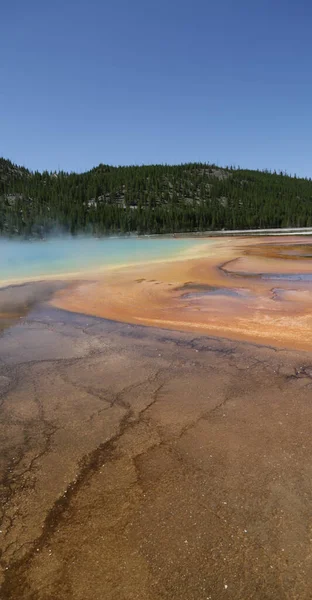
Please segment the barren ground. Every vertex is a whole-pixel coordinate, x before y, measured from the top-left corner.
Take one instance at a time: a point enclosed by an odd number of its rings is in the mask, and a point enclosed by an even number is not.
[[[312,364],[311,353],[286,351],[201,336],[116,323],[54,309],[44,305],[1,334],[0,345],[1,427],[2,600],[124,600],[279,599],[310,599],[312,580],[312,532],[311,528],[312,474],[311,400]]]

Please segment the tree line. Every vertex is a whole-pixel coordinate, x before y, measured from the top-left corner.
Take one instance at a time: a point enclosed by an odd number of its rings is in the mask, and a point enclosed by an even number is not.
[[[85,173],[47,172],[32,172],[0,158],[0,235],[44,236],[57,230],[73,234],[84,232],[100,235],[114,233],[158,233],[204,231],[208,230],[306,226],[312,226],[312,179],[292,177],[283,172],[255,171],[232,167],[222,168],[212,164],[193,163],[174,166],[158,165],[119,167],[101,165]]]

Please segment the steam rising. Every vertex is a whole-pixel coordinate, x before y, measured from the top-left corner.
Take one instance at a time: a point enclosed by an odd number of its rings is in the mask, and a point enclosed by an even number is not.
[[[67,284],[64,282],[53,281],[47,282],[41,282],[27,283],[19,285],[14,285],[3,288],[0,288],[0,314],[8,316],[13,315],[20,315],[24,314],[37,303],[45,301],[49,299],[51,295],[60,289],[64,288]]]

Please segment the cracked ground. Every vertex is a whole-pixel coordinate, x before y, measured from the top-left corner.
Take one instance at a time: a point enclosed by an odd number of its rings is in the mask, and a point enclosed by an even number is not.
[[[1,600],[137,600],[310,599],[312,584],[312,355],[164,330],[132,326],[69,313],[43,305],[2,333],[0,338],[1,466]]]

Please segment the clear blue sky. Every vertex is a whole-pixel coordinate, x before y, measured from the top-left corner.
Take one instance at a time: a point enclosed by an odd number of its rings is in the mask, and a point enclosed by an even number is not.
[[[311,151],[312,131],[312,3],[308,1],[264,0],[209,1],[205,0],[116,0],[109,2],[102,0],[53,0],[12,0],[1,5],[0,34],[0,155],[33,169],[58,169],[82,171],[101,163],[113,164],[176,163],[194,161],[216,162],[221,165],[234,164],[252,168],[274,168],[312,177]]]

